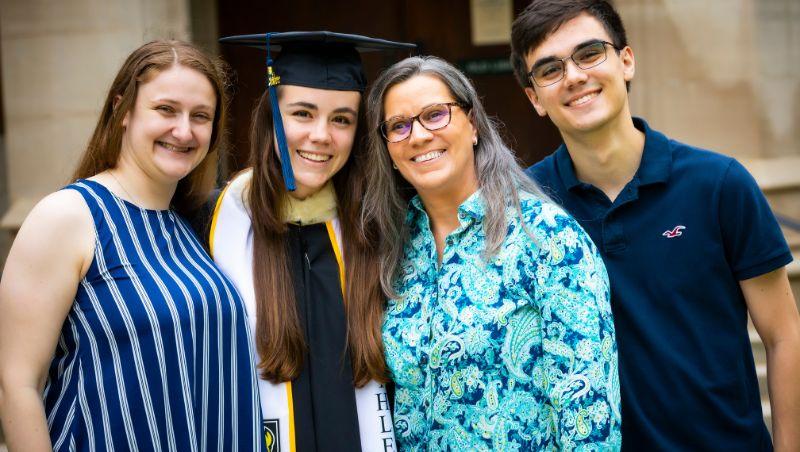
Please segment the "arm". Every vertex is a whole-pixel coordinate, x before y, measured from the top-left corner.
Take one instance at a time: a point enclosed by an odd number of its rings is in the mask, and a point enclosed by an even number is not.
[[[39,203],[24,222],[10,251],[0,285],[0,417],[7,444],[11,451],[41,451],[52,450],[41,393],[63,323],[71,306],[79,283],[91,262],[94,246],[92,219],[88,209],[78,193],[70,189],[50,195]]]
[[[610,305],[609,286],[606,270],[600,257],[589,238],[573,219],[563,215],[555,217],[556,226],[540,241],[543,251],[539,258],[541,265],[551,267],[544,278],[536,278],[537,296],[543,314],[542,327],[544,362],[550,381],[547,397],[552,408],[553,420],[557,430],[556,443],[563,450],[599,448],[603,450],[615,450],[620,448],[620,401],[615,334]]]
[[[782,268],[741,282],[740,283],[752,321],[765,346],[767,358],[769,397],[771,406],[774,442],[776,451],[793,451],[800,450],[800,387],[797,383],[800,372],[800,318],[787,276],[786,268]]]

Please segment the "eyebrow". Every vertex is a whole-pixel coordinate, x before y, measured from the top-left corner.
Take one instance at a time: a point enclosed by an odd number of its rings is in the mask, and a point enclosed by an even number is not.
[[[152,100],[153,103],[165,103],[173,105],[181,105],[181,103],[173,99],[169,98],[157,98]],[[210,106],[212,105],[201,104],[195,109],[214,111],[215,107]]]
[[[430,107],[436,105],[446,104],[451,103],[458,102],[459,106],[460,105],[462,104],[458,101],[456,100],[449,100],[451,101],[433,102],[431,103],[425,106],[424,106],[419,110],[420,114],[425,110]],[[386,119],[386,121],[393,120],[391,119],[403,118],[408,119],[412,117],[413,116],[399,115],[395,115]]]
[[[574,52],[583,47],[589,45],[601,42],[605,42],[601,39],[594,38],[582,42],[578,44],[573,47],[569,54],[571,56]],[[552,55],[537,59],[531,67],[534,68],[553,61],[557,61],[562,60],[553,55]]]
[[[299,107],[306,108],[312,110],[318,110],[318,106],[312,103],[301,101],[297,102],[291,103],[286,106],[291,107]],[[348,113],[356,116],[358,115],[357,111],[349,107],[341,107],[332,111],[335,113]]]
[[[358,112],[355,110],[351,108],[347,107],[342,107],[334,110],[334,113],[348,113],[354,115],[352,116],[357,116]]]
[[[288,104],[287,106],[292,107],[301,107],[314,110],[317,110],[318,108],[316,105],[308,102],[298,101],[300,102],[296,102]]]

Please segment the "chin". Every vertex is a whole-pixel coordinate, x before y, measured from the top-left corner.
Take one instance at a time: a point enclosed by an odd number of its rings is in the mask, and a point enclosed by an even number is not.
[[[325,179],[321,180],[317,179],[311,180],[296,176],[295,177],[295,183],[297,191],[305,192],[307,195],[311,195],[323,188],[329,179]]]
[[[179,167],[175,167],[161,168],[161,172],[165,178],[171,181],[176,182],[188,176],[197,166],[196,165],[189,167],[183,166]]]
[[[409,179],[409,181],[414,188],[418,191],[428,192],[441,191],[447,191],[458,183],[451,180],[453,178],[430,174],[428,175],[424,175],[420,177]]]
[[[591,132],[602,127],[608,122],[608,118],[597,115],[592,115],[587,117],[575,118],[571,118],[564,121],[566,126],[562,129],[570,129],[579,132]]]

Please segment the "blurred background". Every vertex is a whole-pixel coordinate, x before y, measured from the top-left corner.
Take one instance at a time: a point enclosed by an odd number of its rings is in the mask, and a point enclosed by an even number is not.
[[[254,101],[265,87],[264,53],[258,50],[222,47],[215,42],[220,36],[271,31],[329,30],[417,43],[420,53],[441,56],[462,68],[475,83],[488,111],[504,124],[504,134],[526,166],[539,160],[558,146],[561,139],[549,120],[538,117],[514,79],[508,61],[510,20],[527,5],[527,0],[340,0],[335,2],[314,0],[0,0],[0,267],[4,264],[10,242],[32,206],[45,194],[65,184],[90,135],[111,80],[128,53],[146,41],[157,38],[186,38],[223,57],[235,72],[231,149],[224,165],[230,172],[246,165],[248,120]],[[800,249],[800,0],[616,0],[636,56],[637,68],[631,91],[631,111],[671,137],[736,157],[750,169],[768,197],[797,256]],[[407,53],[365,55],[364,60],[369,79]],[[762,380],[765,374],[763,348],[754,334],[753,342]],[[800,287],[800,274],[797,261],[789,267],[796,295]]]

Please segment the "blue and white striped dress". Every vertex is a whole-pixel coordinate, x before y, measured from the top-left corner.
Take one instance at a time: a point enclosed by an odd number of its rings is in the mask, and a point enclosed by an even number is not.
[[[54,451],[81,450],[248,451],[261,450],[260,409],[245,308],[233,285],[212,263],[185,221],[172,211],[145,210],[119,198],[95,181],[81,180],[66,187],[80,192],[91,211],[95,227],[95,257],[78,290],[62,329],[43,396]]]

